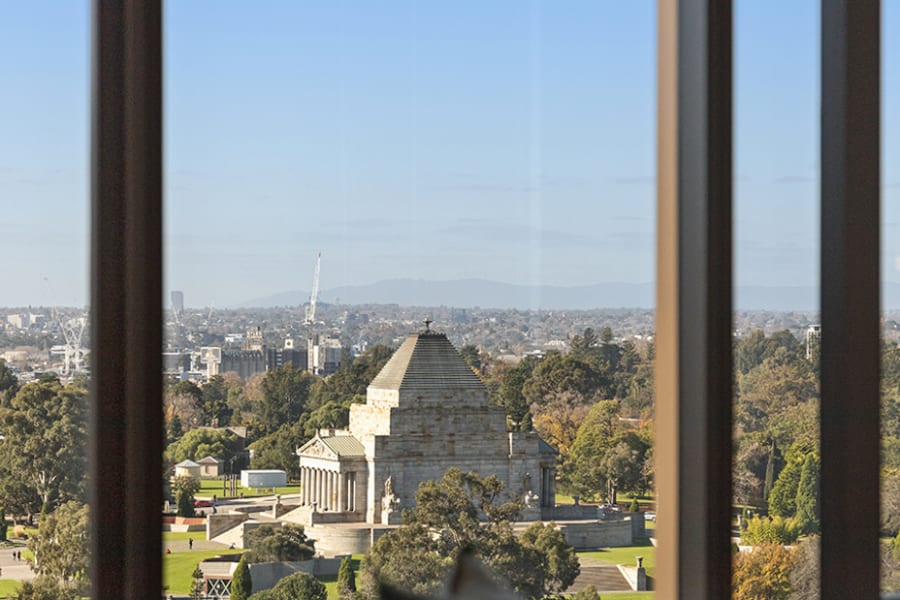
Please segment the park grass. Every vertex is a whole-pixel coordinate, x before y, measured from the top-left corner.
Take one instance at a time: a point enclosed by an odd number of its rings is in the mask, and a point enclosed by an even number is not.
[[[11,598],[16,595],[21,585],[20,581],[9,579],[0,579],[0,598]]]
[[[258,493],[255,488],[244,488],[238,484],[237,492],[239,497],[242,492],[244,498],[251,498],[263,496],[270,496],[276,494],[295,494],[300,492],[300,486],[298,485],[275,488],[274,492],[269,488],[261,488]],[[195,496],[209,499],[214,495],[218,498],[234,498],[235,496],[227,496],[224,494],[223,479],[202,479],[200,489]]]
[[[643,510],[652,510],[656,503],[654,496],[648,495],[636,495],[621,492],[617,494],[617,505],[628,507],[633,499],[637,499]],[[573,496],[565,493],[557,492],[555,496],[555,503],[561,505],[570,505],[574,504],[574,500]],[[598,504],[602,502],[599,497],[595,498],[581,498],[581,504]]]
[[[163,583],[169,593],[176,593],[185,594],[189,593],[192,581],[192,573],[199,563],[206,559],[222,555],[237,554],[243,551],[219,550],[201,551],[175,552],[163,555]]]
[[[337,575],[320,575],[316,577],[325,585],[328,600],[339,600],[339,595],[337,583]]]
[[[339,600],[339,596],[337,584],[337,575],[321,575],[316,577],[325,584],[328,600]],[[361,560],[366,555],[362,554],[353,554],[351,557],[356,577],[356,583],[359,587],[359,572]]]
[[[190,532],[185,532],[163,531],[162,534],[162,542],[181,541],[186,541],[191,538],[197,539],[205,537],[205,532],[200,531]]]
[[[635,545],[623,547],[608,548],[586,551],[579,551],[577,555],[591,557],[615,565],[621,564],[629,566],[636,566],[636,556],[643,556],[643,565],[646,570],[648,576],[652,577],[654,573],[656,548],[650,542],[648,538],[635,538]]]

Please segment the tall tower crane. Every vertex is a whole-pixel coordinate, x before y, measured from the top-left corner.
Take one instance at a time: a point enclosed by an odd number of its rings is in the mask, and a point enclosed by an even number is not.
[[[318,252],[310,296],[309,305],[306,310],[306,317],[305,322],[307,327],[308,339],[307,343],[308,355],[308,371],[314,374],[318,374],[319,369],[318,352],[318,348],[315,342],[315,316],[319,286],[321,259],[321,252]]]
[[[86,350],[82,345],[83,334],[87,324],[86,316],[64,319],[56,307],[51,309],[52,316],[64,338],[65,344],[65,351],[63,363],[60,375],[65,376],[72,376],[82,371],[84,358],[86,354]]]
[[[49,291],[49,296],[52,304],[51,311],[51,317],[56,323],[65,341],[64,359],[60,375],[69,377],[82,372],[84,365],[84,359],[88,350],[82,346],[83,335],[87,325],[87,316],[83,314],[76,318],[64,318],[55,305],[55,295],[49,277],[44,277],[43,280]]]

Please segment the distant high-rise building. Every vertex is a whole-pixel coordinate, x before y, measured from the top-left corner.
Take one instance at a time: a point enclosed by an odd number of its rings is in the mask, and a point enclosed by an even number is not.
[[[808,327],[805,338],[806,344],[806,358],[809,360],[813,360],[818,358],[822,332],[821,331],[821,325],[815,324]]]
[[[177,313],[182,313],[184,309],[184,295],[182,291],[173,290],[171,293],[171,301],[173,310]]]

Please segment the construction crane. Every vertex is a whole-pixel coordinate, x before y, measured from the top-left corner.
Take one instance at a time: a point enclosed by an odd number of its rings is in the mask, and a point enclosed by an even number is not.
[[[319,286],[321,259],[321,251],[317,256],[309,304],[306,310],[306,317],[305,322],[307,326],[308,340],[307,346],[308,354],[308,371],[314,374],[318,374],[319,366],[318,364],[317,347],[314,330],[315,322],[315,316]]]
[[[56,297],[51,283],[48,277],[43,277],[44,283],[48,289],[51,303],[51,317],[56,323],[65,341],[63,364],[59,374],[68,378],[82,372],[87,349],[82,346],[83,335],[87,324],[87,317],[83,314],[79,317],[64,319],[57,307],[55,301]]]

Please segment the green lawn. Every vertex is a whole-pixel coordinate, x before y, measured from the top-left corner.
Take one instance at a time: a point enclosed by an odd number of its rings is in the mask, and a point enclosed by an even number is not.
[[[337,575],[331,575],[327,576],[318,576],[318,579],[325,584],[327,593],[328,600],[338,600],[339,598],[337,584]],[[352,557],[353,564],[356,575],[356,583],[359,587],[359,571],[360,563],[364,555],[362,554],[353,554]]]
[[[162,542],[179,541],[186,541],[190,538],[198,539],[205,536],[205,532],[182,532],[162,531]]]
[[[589,556],[609,563],[613,565],[622,564],[629,566],[636,566],[636,556],[643,556],[643,565],[645,568],[648,576],[652,577],[654,573],[655,563],[655,555],[656,549],[647,538],[639,538],[635,540],[636,545],[626,547],[608,548],[590,551],[581,551],[577,553],[582,556]]]
[[[621,493],[617,493],[617,505],[624,505],[627,507],[631,502],[633,498],[637,498],[638,501],[645,510],[651,509],[655,504],[655,498],[652,496],[644,496]],[[561,505],[570,504],[574,504],[574,500],[572,496],[564,493],[557,492],[555,496],[555,502]],[[594,499],[582,499],[582,503],[593,504],[598,504],[602,501],[598,498]]]
[[[0,579],[0,598],[9,598],[16,594],[21,584],[17,580],[4,579]]]
[[[223,481],[221,479],[201,479],[201,487],[197,494],[198,497],[210,497],[214,495],[218,498],[233,497],[224,495]],[[271,489],[260,489],[259,493],[253,488],[243,488],[238,483],[238,496],[242,493],[245,498],[264,496],[270,496],[274,494]],[[300,492],[300,485],[281,487],[275,489],[275,494],[295,494]]]
[[[324,584],[325,584],[328,600],[339,600],[339,597],[337,585],[337,575],[321,575],[316,577]]]
[[[603,600],[651,600],[655,599],[654,592],[603,592],[601,595]]]
[[[163,582],[170,593],[189,593],[192,580],[191,576],[197,565],[205,559],[220,555],[241,553],[241,550],[224,550],[220,551],[201,551],[175,552],[163,555]]]

